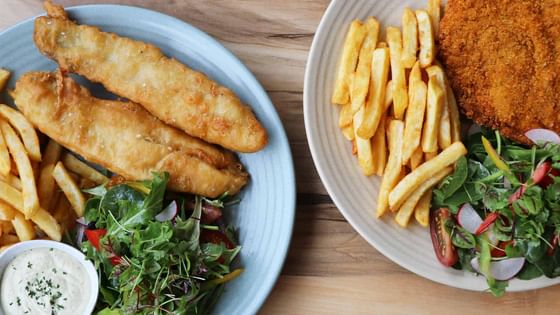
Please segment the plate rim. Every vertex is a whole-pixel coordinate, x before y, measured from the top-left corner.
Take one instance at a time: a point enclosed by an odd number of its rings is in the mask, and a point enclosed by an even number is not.
[[[313,135],[314,133],[312,126],[317,124],[312,121],[312,100],[316,101],[316,105],[320,103],[311,94],[313,84],[312,79],[313,73],[319,69],[319,65],[321,58],[320,50],[324,49],[325,43],[328,37],[325,35],[332,21],[327,21],[336,10],[341,8],[347,3],[346,0],[333,0],[326,9],[322,16],[318,27],[313,38],[306,65],[304,80],[303,108],[306,137],[315,168],[318,173],[322,183],[339,211],[352,227],[352,228],[376,250],[396,264],[410,272],[433,282],[455,288],[478,292],[486,291],[486,289],[476,284],[457,283],[451,279],[439,278],[431,277],[429,272],[424,272],[420,269],[416,268],[412,262],[404,261],[399,259],[388,250],[388,246],[377,240],[358,224],[357,219],[353,217],[349,211],[343,207],[343,203],[335,193],[336,189],[323,168],[320,156],[320,151],[318,142]],[[521,292],[549,287],[560,283],[560,277],[555,279],[549,279],[543,276],[538,278],[530,280],[523,280],[515,279],[517,285],[519,280],[524,285],[512,287],[508,287],[507,292]],[[540,282],[536,280],[557,280],[556,284],[552,281]],[[468,276],[477,277],[473,273]],[[356,0],[352,3],[360,2]]]
[[[138,6],[118,4],[88,4],[64,7],[67,12],[71,13],[80,10],[80,14],[84,14],[84,10],[95,10],[99,8],[109,10],[120,10],[142,12],[152,18],[164,19],[192,32],[204,39],[223,52],[225,56],[239,68],[247,79],[245,83],[251,87],[249,88],[260,101],[255,104],[248,105],[252,110],[255,105],[262,107],[268,107],[272,110],[269,116],[279,128],[276,133],[279,150],[285,152],[289,159],[286,163],[288,169],[283,171],[286,182],[290,183],[290,187],[283,188],[287,195],[283,196],[287,201],[290,209],[284,209],[284,215],[287,215],[285,242],[275,250],[281,258],[278,262],[269,266],[269,280],[261,286],[258,297],[253,296],[252,308],[242,311],[248,314],[255,314],[261,309],[273,290],[281,274],[287,259],[293,236],[297,205],[297,186],[293,156],[286,130],[278,112],[266,90],[247,66],[228,48],[223,45],[219,40],[197,27],[177,17],[161,12]],[[47,15],[43,12],[9,26],[0,32],[0,38],[6,34],[33,22],[38,17]],[[243,153],[231,151],[238,155]]]

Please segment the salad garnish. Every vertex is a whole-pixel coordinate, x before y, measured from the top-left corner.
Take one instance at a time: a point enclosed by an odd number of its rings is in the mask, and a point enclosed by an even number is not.
[[[484,276],[492,293],[497,296],[503,295],[510,279],[515,278],[527,280],[543,276],[551,278],[560,276],[560,253],[558,246],[560,231],[560,143],[539,141],[529,149],[502,138],[498,132],[483,131],[467,138],[468,155],[458,160],[454,172],[442,181],[433,192],[432,208],[439,210],[432,211],[432,237],[437,256],[444,265],[473,272]]]
[[[94,263],[100,274],[100,296],[98,304],[99,314],[204,314],[209,312],[223,289],[222,284],[235,278],[241,273],[242,269],[233,269],[232,264],[241,247],[237,245],[232,228],[225,228],[220,219],[226,196],[213,200],[197,196],[190,198],[185,196],[166,194],[166,187],[169,175],[154,173],[152,181],[117,184],[111,187],[104,185],[87,190],[93,197],[86,202],[84,221],[87,241],[81,242],[81,248]]]

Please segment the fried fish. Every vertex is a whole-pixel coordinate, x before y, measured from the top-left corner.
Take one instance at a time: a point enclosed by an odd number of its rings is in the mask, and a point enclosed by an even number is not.
[[[42,132],[62,145],[79,154],[89,161],[100,165],[131,180],[143,180],[151,178],[151,172],[159,172],[166,171],[170,173],[169,188],[178,191],[192,193],[214,198],[224,193],[235,194],[247,183],[248,176],[234,155],[182,132],[162,122],[135,103],[97,99],[91,95],[89,91],[61,73],[31,72],[22,76],[17,82],[12,95],[19,110]]]
[[[68,18],[63,8],[48,1],[44,4],[48,15],[35,19],[34,41],[41,52],[56,61],[63,70],[77,73],[95,82],[101,83],[110,91],[141,105],[152,114],[166,123],[182,130],[190,135],[235,151],[244,152],[255,152],[263,148],[267,142],[267,133],[248,106],[244,105],[232,91],[220,85],[203,74],[193,70],[174,59],[168,58],[155,46],[139,41],[104,32],[95,27],[77,24]]]

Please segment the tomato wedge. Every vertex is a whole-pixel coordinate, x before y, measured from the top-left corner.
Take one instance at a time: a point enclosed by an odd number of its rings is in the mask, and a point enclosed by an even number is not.
[[[430,221],[430,233],[436,256],[442,265],[449,267],[452,266],[458,261],[458,255],[452,243],[451,238],[445,227],[445,221],[451,218],[451,216],[447,208],[441,208],[431,212]]]
[[[551,170],[552,168],[552,163],[549,161],[545,161],[537,166],[532,176],[532,180],[534,184],[538,184],[542,182],[547,176]]]
[[[513,241],[511,240],[509,241],[500,241],[496,248],[493,248],[491,251],[491,256],[497,258],[506,256],[505,249],[507,246],[508,245],[513,243]]]
[[[85,232],[86,237],[96,250],[100,251],[100,240],[105,234],[106,236],[107,230],[105,229],[86,229]]]
[[[543,187],[541,188],[546,188],[554,183],[554,178],[560,176],[560,170],[552,168],[548,175],[542,179],[539,183],[539,186]]]
[[[217,244],[224,243],[224,244],[227,249],[231,249],[235,248],[235,246],[227,236],[223,233],[219,231],[218,231],[203,229],[201,232],[200,239],[201,243],[212,243]]]
[[[491,224],[499,217],[499,214],[494,212],[488,215],[480,225],[474,234],[479,235],[486,231]]]
[[[85,232],[84,232],[88,240],[97,251],[100,251],[100,240],[103,236],[107,234],[107,230],[105,229],[86,229]],[[112,265],[115,266],[121,263],[121,257],[113,253],[111,249],[109,249],[110,253],[110,255],[108,258]]]

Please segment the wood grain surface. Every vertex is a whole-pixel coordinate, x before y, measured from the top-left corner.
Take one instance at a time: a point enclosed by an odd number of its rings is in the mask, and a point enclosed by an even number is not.
[[[383,256],[362,239],[344,219],[330,199],[321,183],[313,164],[308,147],[304,130],[302,100],[303,80],[306,60],[315,30],[329,1],[325,0],[210,0],[58,0],[65,6],[96,3],[117,3],[145,7],[177,17],[207,32],[233,51],[251,70],[267,90],[284,124],[291,144],[297,175],[298,203],[295,227],[291,248],[282,274],[273,292],[262,309],[262,314],[448,314],[560,314],[560,286],[521,293],[510,293],[498,300],[486,293],[471,292],[447,287],[420,277],[400,267]],[[41,0],[0,0],[0,30],[42,12]]]

